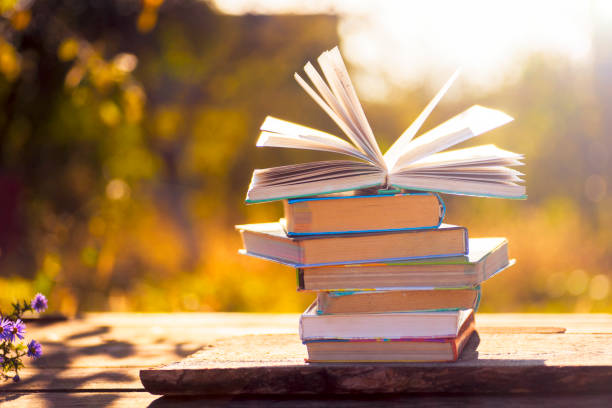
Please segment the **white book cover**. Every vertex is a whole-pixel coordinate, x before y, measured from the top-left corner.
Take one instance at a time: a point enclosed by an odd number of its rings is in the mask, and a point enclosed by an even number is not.
[[[316,300],[300,317],[299,332],[302,341],[343,339],[347,340],[368,339],[390,339],[431,338],[452,338],[457,336],[460,328],[467,318],[473,313],[473,309],[468,309],[456,311],[373,313],[349,314],[331,314],[327,315],[317,314]]]

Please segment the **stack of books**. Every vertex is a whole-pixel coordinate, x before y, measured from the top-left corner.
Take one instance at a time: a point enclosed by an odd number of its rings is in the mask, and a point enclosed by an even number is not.
[[[255,170],[247,196],[247,203],[283,200],[285,217],[278,222],[236,226],[242,236],[245,254],[285,264],[297,269],[298,290],[317,292],[317,300],[302,314],[299,325],[301,338],[308,350],[308,362],[366,362],[455,361],[475,329],[474,312],[480,303],[480,284],[513,263],[508,258],[507,241],[503,238],[469,238],[466,227],[444,224],[445,207],[438,193],[518,199],[526,197],[520,173],[510,167],[521,165],[523,156],[489,145],[442,152],[449,147],[509,122],[512,118],[500,111],[475,106],[414,139],[419,129],[456,77],[456,72],[412,124],[383,156],[374,137],[337,48],[322,54],[318,59],[325,81],[310,62],[304,68],[315,89],[295,73],[298,83],[346,134],[346,139],[270,116],[262,123],[258,146],[311,149],[345,154],[361,161],[338,160],[307,163]]]
[[[437,193],[402,193],[381,191],[374,195],[339,196],[292,199],[285,201],[285,218],[279,222],[237,226],[243,237],[245,254],[279,262],[297,268],[298,291],[317,291],[317,299],[300,318],[300,335],[308,350],[308,360],[314,362],[348,361],[353,362],[455,361],[474,330],[474,313],[482,296],[479,284],[510,265],[506,240],[502,238],[469,238],[466,228],[442,223],[445,211],[443,203]]]

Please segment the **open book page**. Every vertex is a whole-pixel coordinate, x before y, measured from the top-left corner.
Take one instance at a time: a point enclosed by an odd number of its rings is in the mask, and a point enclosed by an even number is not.
[[[348,141],[327,133],[293,123],[270,117],[263,122],[257,146],[264,146],[318,150],[348,155],[365,162],[344,161],[340,160],[309,163],[255,170],[247,196],[247,202],[267,201],[382,186],[389,184],[400,188],[469,195],[515,198],[525,198],[522,174],[509,167],[522,165],[523,156],[489,145],[441,152],[450,147],[514,120],[503,112],[478,106],[474,106],[418,137],[414,137],[458,75],[457,71],[429,103],[418,117],[382,157],[378,146],[337,47],[321,54],[318,60],[323,76],[308,62],[304,69],[314,88],[296,73],[295,80],[332,119],[348,137]]]
[[[258,146],[273,147],[296,148],[325,151],[349,155],[369,162],[369,158],[354,146],[344,140],[330,134],[283,120],[268,116],[260,128],[262,131],[256,145]]]
[[[363,137],[376,158],[383,168],[386,167],[385,161],[359,100],[340,53],[338,47],[335,47],[331,50],[324,53],[317,59],[328,81],[334,84],[334,88],[339,99],[349,110],[359,126],[360,133]]]
[[[434,177],[453,178],[469,180],[495,182],[499,181],[522,182],[522,178],[512,170],[504,167],[495,167],[495,171],[491,168],[480,168],[477,167],[473,168],[442,169],[428,170],[413,171],[405,174],[412,176],[421,176]]]
[[[383,170],[368,163],[349,161],[336,160],[330,161],[315,162],[255,170],[252,179],[247,196],[247,202],[257,202],[345,191],[371,187],[383,184],[386,175]]]
[[[460,71],[457,70],[429,103],[417,118],[403,133],[387,151],[384,155],[384,159],[387,164],[387,168],[392,169],[395,165],[401,154],[406,151],[408,145],[431,113],[456,79]]]
[[[489,174],[493,175],[502,174],[509,174],[515,176],[522,176],[524,174],[517,170],[502,166],[475,166],[471,167],[457,166],[449,166],[447,167],[417,168],[405,172],[405,174],[423,174],[427,173],[438,174],[468,173],[479,174]],[[402,172],[398,173],[402,175]]]
[[[523,155],[515,153],[499,148],[494,145],[483,145],[479,146],[443,152],[434,154],[414,162],[401,166],[397,166],[394,172],[401,172],[409,170],[449,167],[498,166],[518,166],[524,164],[520,161],[525,157]]]
[[[458,178],[443,176],[425,176],[406,174],[392,174],[389,178],[390,185],[400,188],[427,191],[432,191],[462,195],[469,195],[485,197],[514,198],[525,198],[525,186],[507,181],[492,181]]]
[[[304,66],[304,70],[314,86],[318,93],[314,90],[296,73],[294,77],[298,83],[307,93],[336,123],[355,145],[359,149],[369,157],[369,161],[377,164],[382,168],[386,168],[385,162],[355,92],[338,50],[336,49],[323,53],[318,60],[327,82],[324,81],[312,64],[308,63]]]
[[[338,126],[364,155],[368,156],[368,162],[377,163],[377,161],[373,156],[372,158],[369,150],[352,127],[342,115],[336,111],[325,102],[320,95],[310,87],[307,82],[296,73],[295,72],[294,77],[298,83],[306,92],[327,114]]]
[[[525,187],[518,184],[523,182],[521,172],[504,166],[519,165],[523,156],[498,148],[493,145],[485,145],[435,154],[400,168],[395,169],[390,179],[392,184],[415,189],[434,189],[436,185],[442,190],[433,190],[476,195],[504,196],[508,193],[513,196],[524,197]]]
[[[360,128],[355,116],[346,105],[337,96],[337,91],[334,85],[336,84],[332,81],[325,82],[316,69],[309,61],[304,67],[304,70],[321,97],[340,119],[351,129],[352,133],[347,134],[352,141],[364,151],[373,157],[371,149],[367,142],[360,137]]]
[[[400,154],[394,168],[389,171],[393,173],[395,168],[399,168],[445,149],[505,124],[513,120],[511,117],[500,111],[486,108],[476,105],[411,141]]]

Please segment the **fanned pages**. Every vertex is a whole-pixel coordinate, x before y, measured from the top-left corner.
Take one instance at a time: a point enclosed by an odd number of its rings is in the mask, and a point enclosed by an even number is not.
[[[443,87],[430,102],[423,111],[409,127],[394,143],[385,154],[384,158],[392,169],[394,167],[401,152],[403,152],[408,144],[414,137],[427,118],[448,90],[459,74],[459,70],[457,70],[451,77]]]
[[[338,48],[320,54],[318,61],[322,74],[309,62],[303,68],[312,86],[296,73],[294,77],[298,83],[337,125],[346,136],[346,140],[328,133],[272,117],[266,117],[256,146],[294,148],[325,151],[347,155],[360,161],[339,160],[315,162],[254,170],[246,201],[252,203],[362,189],[376,186],[477,196],[507,198],[526,198],[522,177],[522,173],[509,167],[522,165],[523,155],[487,145],[448,151],[444,150],[510,122],[512,118],[503,112],[476,105],[415,138],[422,125],[458,76],[457,70],[421,113],[383,156],[358,98]]]
[[[261,127],[262,131],[256,145],[258,146],[296,148],[327,151],[350,155],[367,161],[369,158],[359,150],[349,143],[342,139],[324,132],[268,116],[265,120]]]
[[[248,197],[249,202],[255,202],[331,193],[368,188],[380,185],[385,181],[385,173],[379,168],[368,163],[338,160],[334,161],[315,162],[284,166],[266,169],[258,169],[254,171]]]
[[[486,132],[509,122],[513,119],[502,112],[491,109],[481,107],[476,105],[447,121],[410,142],[400,154],[397,162],[394,167],[400,167],[423,158]]]

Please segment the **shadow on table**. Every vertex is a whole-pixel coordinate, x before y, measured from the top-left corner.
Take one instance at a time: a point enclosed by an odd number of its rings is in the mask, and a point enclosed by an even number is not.
[[[133,366],[134,362],[143,363],[138,357],[140,347],[128,340],[112,338],[112,325],[89,325],[86,320],[75,318],[67,322],[63,319],[30,319],[28,323],[29,327],[42,328],[49,333],[70,330],[61,341],[42,341],[44,356],[34,361],[26,359],[26,372],[21,373],[21,380],[17,383],[10,381],[0,383],[0,402],[17,401],[25,395],[36,392],[39,398],[45,401],[47,407],[66,406],[106,406],[122,396],[118,394],[134,391],[143,392],[142,386],[138,380],[138,368]],[[171,353],[178,360],[194,353],[199,347],[194,349],[185,343],[171,342]],[[128,364],[133,370],[117,369],[111,368],[124,359],[130,359]],[[170,341],[165,337],[160,337],[150,344],[164,344]],[[56,398],[58,392],[62,393],[62,398]],[[29,372],[30,368],[39,369]]]
[[[105,407],[110,405],[117,400],[125,396],[118,393],[90,393],[86,394],[82,393],[56,392],[47,393],[15,392],[0,393],[0,406],[17,407],[38,407],[42,406],[47,407]]]
[[[4,394],[5,398],[16,399],[33,391],[72,391],[77,390],[89,382],[108,383],[109,390],[115,384],[134,380],[133,376],[108,370],[96,373],[75,367],[75,363],[82,356],[98,356],[114,359],[125,358],[135,354],[135,346],[129,342],[110,340],[98,344],[86,346],[70,346],[62,342],[43,342],[43,356],[35,361],[26,361],[27,367],[42,369],[31,375],[22,375],[21,381],[2,384],[1,390],[11,394]],[[110,404],[120,396],[109,393],[91,396],[75,394],[70,394],[70,406],[104,406]],[[99,326],[94,328],[75,333],[67,337],[65,341],[93,338],[107,333],[112,329],[108,326]],[[52,392],[38,394],[47,401],[47,407],[65,406],[65,400],[58,406]],[[55,323],[59,322],[44,322],[45,330],[52,330]],[[69,377],[64,376],[68,372],[72,372]],[[29,324],[36,325],[36,321]],[[120,392],[123,390],[112,390]]]
[[[477,349],[479,345],[481,340],[478,331],[474,331],[474,333],[470,337],[459,357],[458,361],[466,361],[477,360],[479,356]]]

